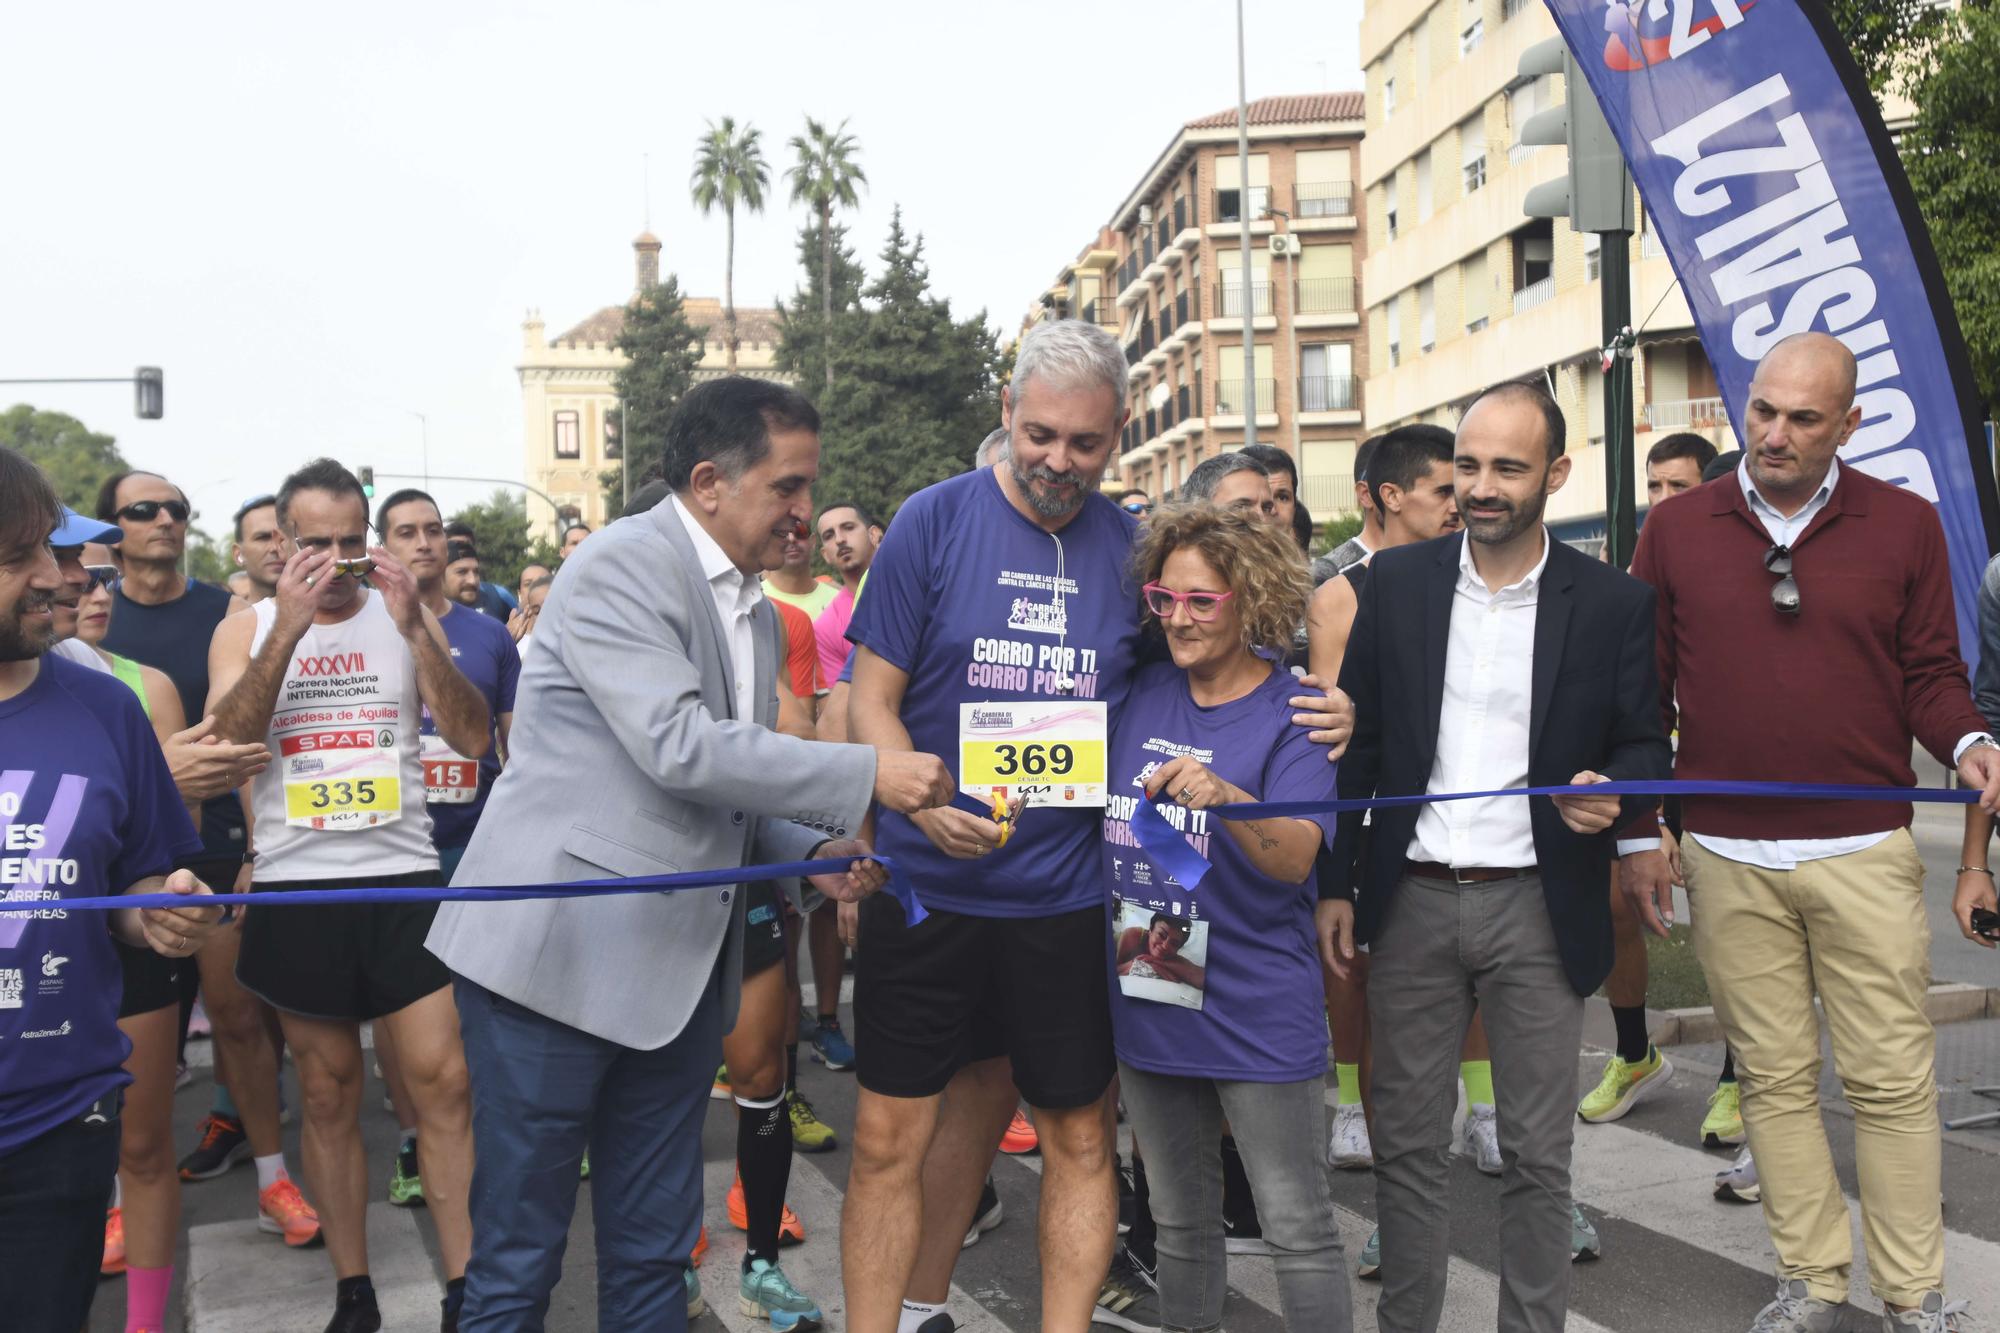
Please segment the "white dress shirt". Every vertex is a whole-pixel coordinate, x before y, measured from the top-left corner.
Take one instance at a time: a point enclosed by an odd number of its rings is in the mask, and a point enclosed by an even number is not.
[[[1773,840],[1734,839],[1688,833],[1700,846],[1730,860],[1773,870],[1793,870],[1800,863],[1856,853],[1872,847],[1891,836],[1894,830],[1838,838]],[[1815,517],[1829,504],[1840,475],[1839,461],[1832,461],[1823,484],[1805,506],[1790,516],[1783,515],[1760,494],[1749,474],[1746,461],[1738,465],[1738,479],[1749,508],[1776,544],[1792,547]],[[1974,732],[1960,739],[1954,750],[1954,761],[1983,734]],[[1630,844],[1621,841],[1619,849],[1622,854]]]
[[[1527,786],[1529,762],[1534,641],[1539,584],[1546,568],[1552,538],[1542,529],[1542,556],[1526,577],[1495,592],[1490,590],[1475,568],[1470,535],[1464,539],[1451,610],[1437,748],[1427,790],[1435,794]],[[1408,859],[1457,867],[1527,867],[1538,863],[1527,801],[1518,798],[1497,798],[1422,805],[1407,853]]]
[[[677,496],[668,498],[690,538],[711,591],[717,613],[725,632],[730,653],[736,719],[755,721],[752,693],[754,677],[754,644],[751,611],[764,596],[760,579],[746,576],[720,546],[680,503]]]

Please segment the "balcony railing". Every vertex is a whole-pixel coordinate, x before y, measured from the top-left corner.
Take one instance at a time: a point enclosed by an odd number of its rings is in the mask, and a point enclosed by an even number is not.
[[[1654,402],[1643,405],[1644,421],[1653,429],[1700,429],[1727,426],[1729,422],[1723,400],[1717,397]]]
[[[1276,380],[1258,378],[1247,388],[1244,380],[1225,380],[1217,382],[1216,411],[1218,415],[1245,415],[1247,393],[1253,388],[1258,413],[1276,412]]]
[[[1501,7],[1501,16],[1503,21],[1513,18],[1533,4],[1535,0],[1502,0]]]
[[[1121,291],[1130,286],[1137,279],[1140,268],[1140,261],[1136,253],[1127,258],[1117,271],[1118,286]]]
[[[1243,218],[1240,211],[1242,204],[1240,189],[1217,189],[1215,196],[1215,220],[1222,223],[1241,222]],[[1249,191],[1249,217],[1254,220],[1261,218],[1267,213],[1269,201],[1269,187],[1252,187]]]
[[[1296,282],[1295,309],[1300,314],[1355,313],[1355,279],[1348,277],[1301,279]]]
[[[1156,411],[1148,410],[1144,415],[1143,440],[1150,440],[1157,437],[1160,432]]]
[[[1328,517],[1357,512],[1354,479],[1351,474],[1306,474],[1299,481],[1298,498],[1318,521]]]
[[[1511,163],[1518,165],[1532,157],[1540,146],[1517,143],[1510,146],[1508,155]]]
[[[1244,284],[1240,282],[1224,282],[1216,284],[1218,318],[1242,318],[1245,306]],[[1272,284],[1268,281],[1250,283],[1252,309],[1255,316],[1269,316],[1272,312]]]
[[[1186,198],[1182,197],[1174,201],[1172,220],[1176,236],[1189,225],[1188,205]]]
[[[1157,250],[1162,255],[1171,248],[1172,240],[1174,234],[1170,218],[1163,209],[1162,214],[1157,223],[1155,231]]]
[[[1193,397],[1188,385],[1182,384],[1176,392],[1176,402],[1178,419],[1184,421],[1190,418],[1193,413],[1192,409]]]
[[[1140,258],[1142,267],[1151,264],[1154,260],[1156,252],[1154,234],[1150,228],[1141,233],[1140,244]]]
[[[1553,274],[1515,291],[1513,295],[1513,312],[1517,314],[1547,303],[1553,298],[1555,289]]]
[[[1330,181],[1326,182],[1302,182],[1294,186],[1294,216],[1298,218],[1335,217],[1347,217],[1353,214],[1353,186],[1351,181]]]
[[[1191,300],[1189,291],[1184,289],[1177,296],[1174,305],[1174,315],[1177,327],[1186,325],[1190,321]]]
[[[1100,297],[1084,303],[1080,318],[1085,322],[1113,329],[1119,328],[1123,322],[1114,300]]]
[[[1356,380],[1350,375],[1328,376],[1303,376],[1299,379],[1300,411],[1314,412],[1354,410],[1356,404]]]
[[[1171,338],[1174,330],[1179,326],[1175,323],[1171,307],[1163,305],[1157,320],[1158,342],[1164,343]]]

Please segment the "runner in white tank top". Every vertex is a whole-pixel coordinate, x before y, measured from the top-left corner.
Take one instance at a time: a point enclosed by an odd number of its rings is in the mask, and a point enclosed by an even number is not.
[[[409,570],[368,542],[366,498],[353,474],[332,460],[317,460],[285,480],[277,502],[279,524],[293,548],[272,597],[222,622],[210,648],[211,712],[222,737],[267,742],[273,764],[253,785],[254,894],[297,888],[345,890],[440,885],[420,762],[420,720],[426,704],[452,749],[475,759],[490,746],[491,723],[483,697],[453,664],[441,625],[424,606]],[[449,971],[424,947],[436,904],[338,902],[324,905],[253,906],[244,923],[236,973],[243,986],[276,1008],[299,1070],[309,1139],[337,1146],[316,1185],[322,1234],[339,1278],[331,1333],[375,1333],[383,1325],[367,1272],[366,1210],[351,1203],[351,1182],[366,1169],[357,1128],[363,1068],[359,1024],[372,1019],[396,1053],[421,1136],[423,1183],[448,1281],[441,1329],[453,1329],[471,1240],[467,1208],[471,1171],[470,1101]]]

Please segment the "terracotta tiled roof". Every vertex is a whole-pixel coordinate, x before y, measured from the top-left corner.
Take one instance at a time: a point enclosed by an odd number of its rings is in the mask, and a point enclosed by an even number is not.
[[[551,339],[551,345],[587,345],[593,343],[609,346],[622,332],[625,307],[611,306],[599,310],[573,328]],[[738,340],[744,348],[755,345],[774,346],[779,336],[779,322],[777,310],[766,308],[738,306],[736,311]],[[721,302],[717,298],[689,297],[684,300],[685,315],[696,328],[709,330],[718,343],[722,335]]]
[[[1247,109],[1249,125],[1294,124],[1321,121],[1359,121],[1365,117],[1364,95],[1357,91],[1347,91],[1261,98],[1249,103]],[[1237,121],[1237,111],[1234,107],[1187,122],[1186,128],[1192,130],[1233,127]]]

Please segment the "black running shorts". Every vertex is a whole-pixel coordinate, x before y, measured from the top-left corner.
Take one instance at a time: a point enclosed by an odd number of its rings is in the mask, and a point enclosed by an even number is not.
[[[1032,1107],[1058,1109],[1088,1106],[1105,1092],[1115,1070],[1108,998],[1109,928],[1104,906],[1042,918],[975,917],[934,910],[916,927],[907,926],[899,903],[879,892],[862,903],[855,966],[855,1043],[859,1082],[870,1091],[886,1096],[923,1097],[941,1093],[955,1072],[971,1063],[1003,1055],[1010,1057],[1016,1085]]]
[[[745,886],[746,911],[742,974],[747,979],[785,961],[785,896],[774,881],[758,881]]]
[[[139,949],[114,939],[122,970],[123,988],[118,1016],[121,1020],[179,1004],[180,999],[179,968],[196,966],[192,959],[183,961],[166,957],[147,947]]]
[[[451,984],[451,973],[425,946],[436,904],[339,904],[257,907],[255,895],[286,889],[342,889],[364,887],[438,887],[445,882],[436,870],[401,875],[254,884],[244,924],[236,974],[241,985],[282,1012],[330,1020],[364,1021],[395,1012]]]

